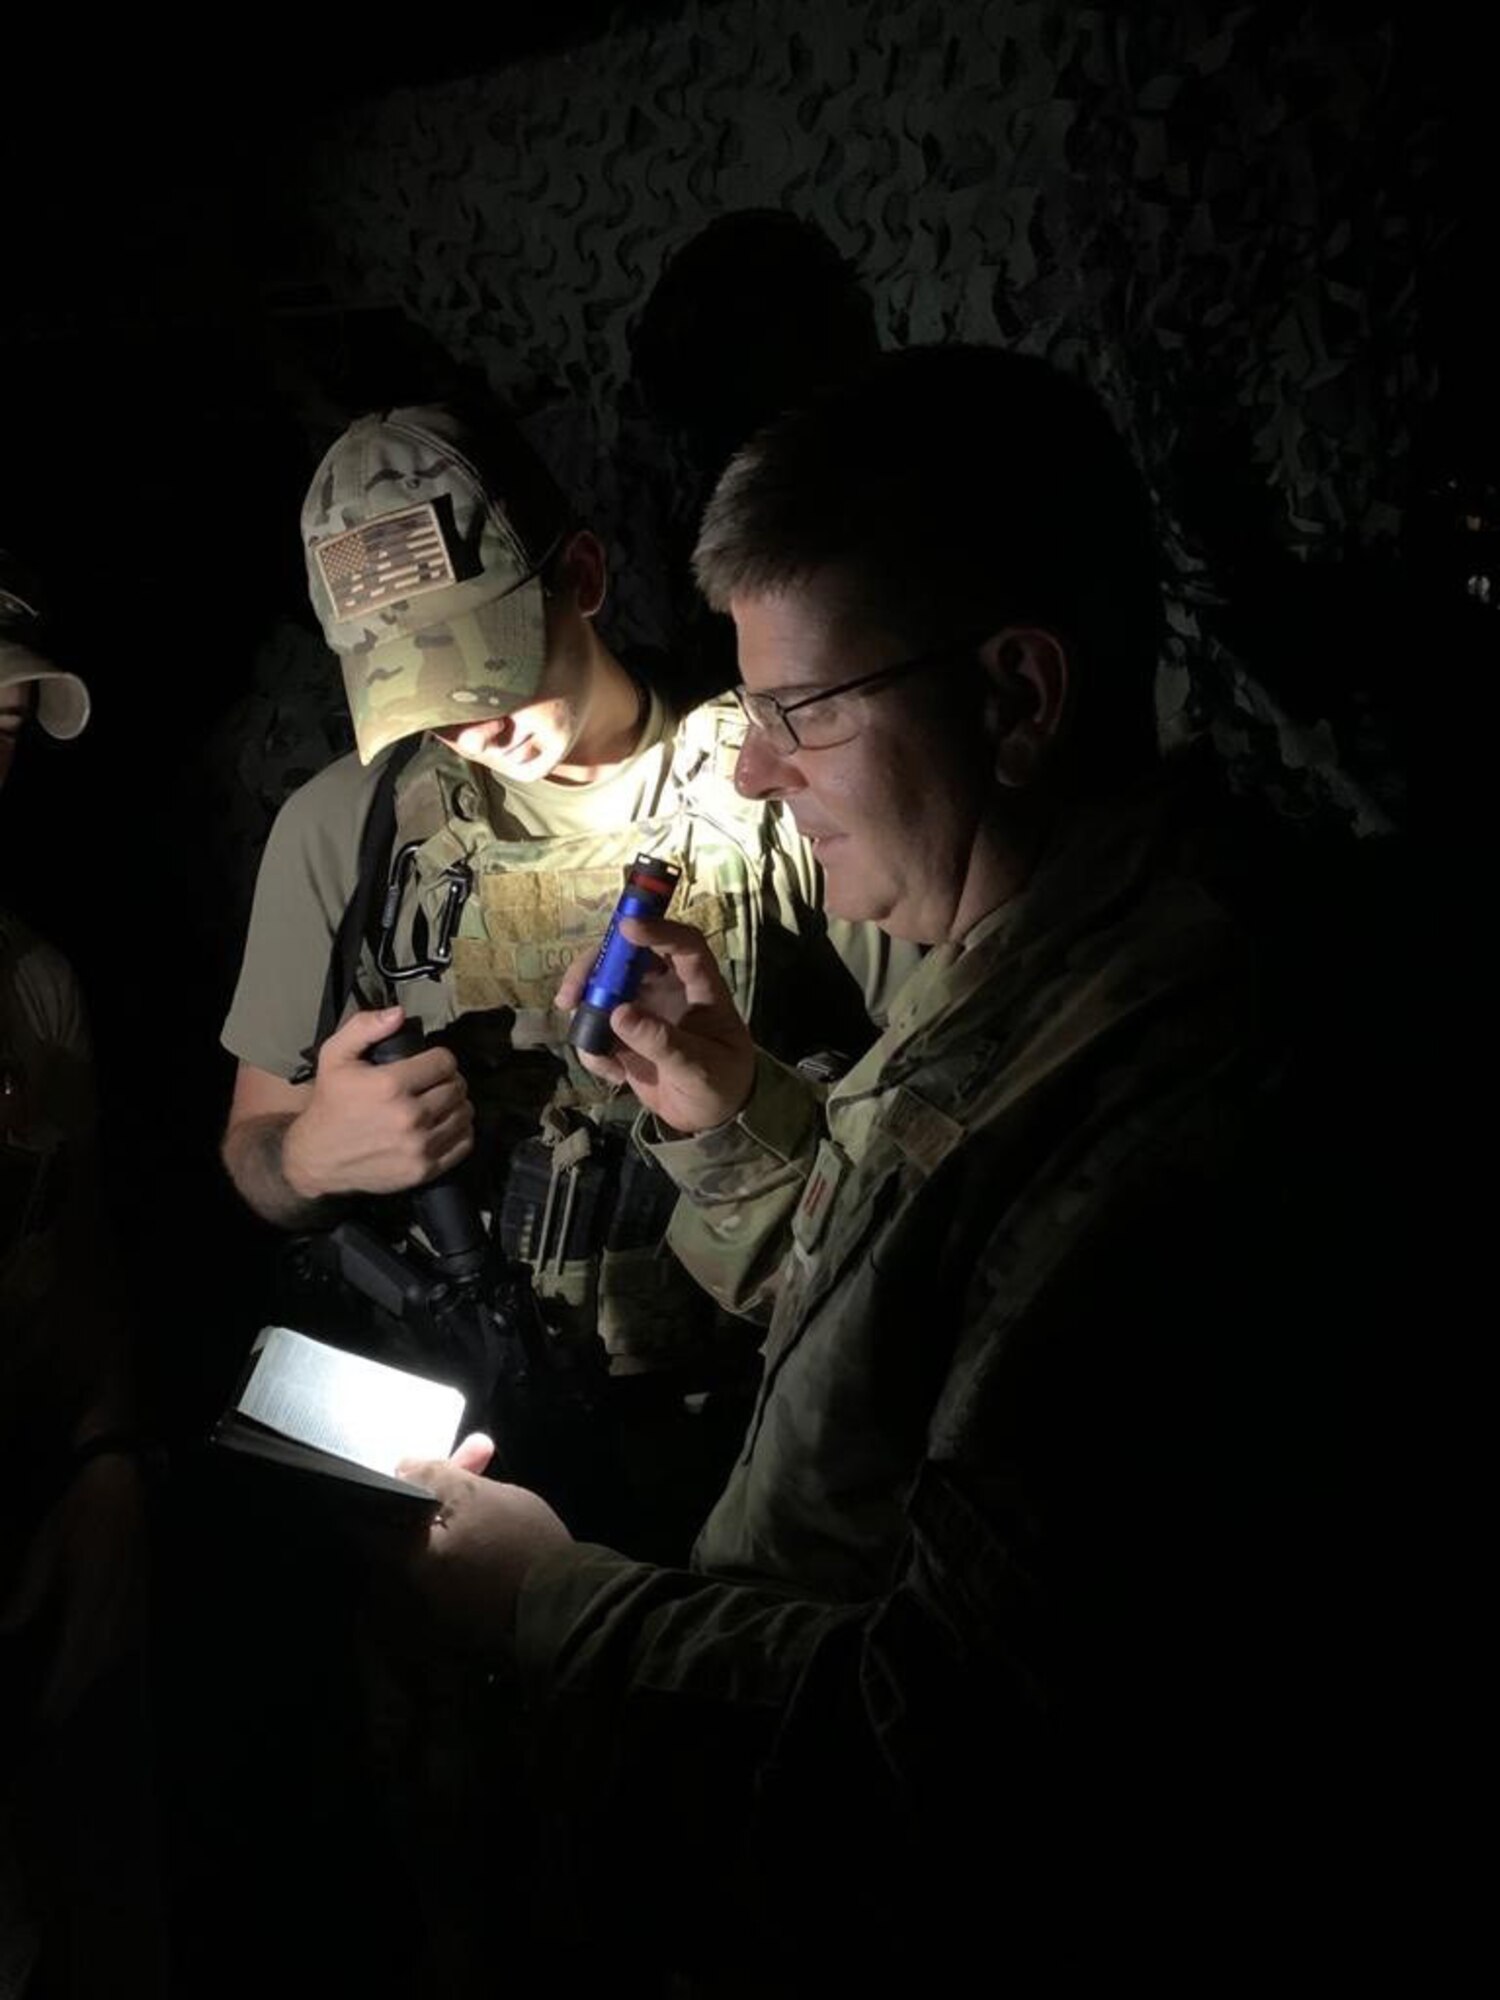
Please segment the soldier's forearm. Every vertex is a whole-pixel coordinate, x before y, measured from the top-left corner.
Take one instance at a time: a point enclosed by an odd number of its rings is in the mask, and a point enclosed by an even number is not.
[[[714,1132],[684,1139],[654,1137],[644,1124],[638,1128],[639,1142],[678,1186],[684,1198],[673,1212],[666,1241],[693,1277],[727,1310],[764,1323],[770,1317],[794,1211],[800,1203],[822,1133],[822,1092],[811,1080],[760,1052],[751,1097],[736,1118]]]
[[[263,1219],[288,1231],[324,1227],[336,1218],[344,1204],[336,1197],[311,1198],[298,1192],[288,1181],[284,1161],[285,1138],[297,1115],[292,1113],[268,1113],[240,1119],[226,1133],[222,1149],[224,1164],[241,1197]]]

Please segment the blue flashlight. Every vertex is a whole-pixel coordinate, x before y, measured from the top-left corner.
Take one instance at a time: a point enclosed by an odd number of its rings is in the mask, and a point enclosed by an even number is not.
[[[612,1008],[633,997],[650,954],[644,948],[630,944],[619,932],[620,920],[627,917],[651,919],[664,915],[680,876],[680,870],[665,860],[649,855],[638,855],[630,867],[602,946],[588,976],[581,1002],[576,1009],[569,1030],[569,1042],[576,1050],[605,1055],[615,1047],[615,1038],[609,1024]]]

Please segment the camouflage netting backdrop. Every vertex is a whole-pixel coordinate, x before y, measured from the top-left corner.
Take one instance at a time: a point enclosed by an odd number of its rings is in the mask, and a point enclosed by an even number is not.
[[[391,306],[507,396],[610,541],[616,577],[610,631],[617,642],[672,642],[672,595],[661,550],[676,532],[672,447],[646,414],[632,372],[631,330],[671,256],[726,210],[779,207],[819,226],[868,290],[883,345],[957,337],[1007,343],[1087,374],[1107,398],[1153,481],[1170,561],[1170,638],[1159,702],[1168,735],[1210,726],[1233,767],[1295,817],[1377,832],[1402,816],[1401,760],[1383,729],[1378,667],[1383,595],[1436,372],[1420,313],[1422,275],[1443,248],[1436,123],[1396,49],[1391,10],[1269,7],[1078,8],[1051,0],[777,0],[715,5],[696,0],[676,15],[487,76],[390,93],[328,120],[287,165],[303,227],[303,275],[345,314]],[[263,652],[254,692],[226,722],[218,755],[235,763],[247,864],[280,797],[347,740],[332,663],[290,625]],[[309,421],[309,465],[327,436]]]

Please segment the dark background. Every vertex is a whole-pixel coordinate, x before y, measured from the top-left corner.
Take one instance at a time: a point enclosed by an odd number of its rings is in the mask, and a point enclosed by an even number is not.
[[[1486,262],[1495,230],[1462,231],[1460,192],[1486,186],[1462,98],[1489,52],[1441,9],[1324,5],[1076,7],[1021,0],[876,0],[874,5],[692,0],[688,5],[477,10],[472,22],[222,19],[210,30],[109,29],[8,56],[0,151],[0,537],[44,575],[61,655],[90,681],[95,719],[76,745],[34,742],[3,803],[0,893],[74,959],[94,1013],[111,1167],[153,1421],[183,1455],[216,1410],[257,1319],[266,1237],[236,1209],[216,1162],[232,1067],[218,1047],[260,846],[276,804],[348,741],[335,672],[305,611],[296,516],[311,467],[343,422],[366,407],[428,395],[457,369],[477,371],[509,399],[612,548],[612,636],[672,656],[702,638],[679,572],[705,449],[638,366],[640,316],[674,254],[723,213],[778,208],[821,230],[865,294],[882,345],[951,337],[1004,341],[1090,375],[1133,442],[1160,504],[1172,625],[1159,702],[1168,737],[1210,729],[1237,780],[1319,840],[1402,845],[1412,724],[1434,685],[1493,666],[1496,624],[1465,585],[1497,570],[1495,327]],[[798,319],[795,285],[738,296],[727,273],[723,315],[683,337],[688,394],[735,405],[751,353]],[[230,1813],[213,1825],[227,1859],[205,1908],[232,1907]]]

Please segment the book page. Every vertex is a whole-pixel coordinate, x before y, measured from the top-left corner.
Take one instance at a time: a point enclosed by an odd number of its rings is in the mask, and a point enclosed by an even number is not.
[[[330,1346],[283,1326],[266,1329],[258,1342],[259,1358],[235,1406],[242,1414],[292,1439],[389,1475],[402,1458],[442,1459],[451,1452],[463,1414],[464,1395],[457,1389]]]

